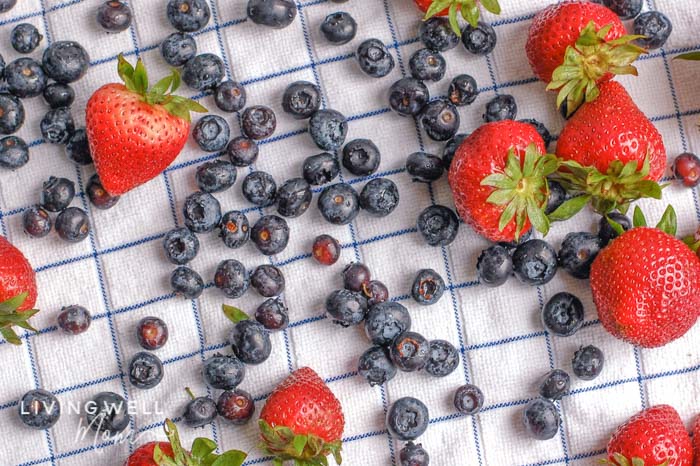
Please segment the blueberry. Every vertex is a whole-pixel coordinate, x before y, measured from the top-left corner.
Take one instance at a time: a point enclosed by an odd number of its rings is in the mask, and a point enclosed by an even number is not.
[[[553,137],[548,129],[544,124],[537,120],[533,119],[522,119],[518,122],[526,123],[532,125],[537,131],[544,141],[546,149],[550,145],[554,138]]]
[[[503,285],[513,273],[513,265],[510,253],[506,248],[500,245],[494,245],[482,251],[477,261],[477,276],[480,283],[488,287],[495,287]]]
[[[58,178],[51,176],[47,181],[43,183],[42,190],[40,196],[40,201],[43,208],[51,212],[59,212],[67,208],[73,200],[75,195],[75,185],[72,181],[65,178]]]
[[[242,263],[233,259],[229,259],[220,262],[217,267],[214,278],[214,285],[223,292],[226,297],[233,299],[242,297],[250,286],[250,279],[248,271]]]
[[[74,131],[66,145],[66,153],[69,159],[80,165],[88,165],[93,163],[93,162],[86,131],[83,127]]]
[[[496,32],[492,26],[486,23],[479,21],[477,27],[475,28],[468,24],[463,28],[461,37],[463,46],[472,54],[481,55],[486,55],[492,52],[496,46],[497,42]]]
[[[572,360],[572,366],[574,374],[580,379],[588,381],[595,379],[602,371],[604,364],[604,355],[600,349],[592,345],[581,347],[576,351]]]
[[[222,151],[229,142],[230,130],[228,123],[221,117],[217,115],[208,115],[199,119],[195,125],[192,133],[194,139],[202,150],[209,152],[215,152]]]
[[[148,352],[139,352],[131,359],[128,370],[129,381],[134,387],[142,389],[149,389],[153,388],[159,384],[163,377],[163,365],[159,358],[153,354]]]
[[[420,125],[429,137],[436,141],[446,141],[453,137],[459,128],[460,122],[460,117],[456,107],[448,100],[444,98],[438,98],[426,104],[418,117]]]
[[[4,58],[0,54],[0,76],[2,76],[4,72],[4,69],[6,65]],[[3,88],[7,88],[6,87],[3,82]],[[3,90],[4,93],[7,90]],[[0,0],[1,3],[2,0]]]
[[[282,109],[296,119],[306,119],[311,117],[315,112],[319,110],[321,103],[321,89],[316,85],[306,81],[297,81],[290,84],[286,89],[282,98]]]
[[[281,298],[269,298],[261,303],[257,308],[254,316],[256,321],[263,325],[267,330],[272,331],[284,330],[288,326],[289,322],[288,310]]]
[[[597,235],[586,232],[568,233],[562,243],[558,256],[559,265],[573,276],[580,279],[587,279],[590,275],[590,269],[593,262],[602,248],[601,240]]]
[[[434,155],[423,152],[414,152],[407,157],[406,162],[406,170],[414,182],[420,182],[429,183],[438,180],[444,172],[442,159]]]
[[[430,419],[428,409],[422,401],[412,397],[404,397],[395,401],[390,408],[387,415],[386,424],[387,428],[392,436],[403,441],[410,440],[414,440],[424,433],[428,426]]]
[[[188,196],[185,200],[183,207],[183,213],[185,226],[195,233],[203,233],[213,231],[219,223],[221,219],[221,208],[217,199],[209,193],[198,191]]]
[[[72,87],[67,84],[55,83],[51,83],[44,88],[43,92],[43,96],[46,102],[52,108],[69,107],[74,101],[75,97],[75,93]]]
[[[6,12],[10,10],[16,5],[17,1],[18,0],[0,0],[0,13],[2,13]]]
[[[0,139],[0,167],[12,170],[22,167],[29,161],[29,152],[28,147],[24,140],[16,136],[7,136]]]
[[[253,106],[245,109],[241,117],[243,134],[253,140],[258,140],[266,138],[272,135],[276,128],[276,117],[274,112],[271,108],[264,106]]]
[[[482,391],[477,386],[469,384],[467,384],[458,388],[454,394],[453,403],[457,411],[466,415],[474,415],[481,411],[484,404],[484,396]]]
[[[245,88],[237,82],[233,81],[224,81],[217,86],[214,93],[214,100],[216,105],[220,110],[231,113],[232,112],[237,112],[245,107],[247,100],[247,94]]]
[[[222,81],[225,72],[223,61],[216,55],[209,53],[204,53],[195,56],[184,65],[182,76],[182,81],[189,87],[198,91],[202,91],[214,88]]]
[[[229,162],[220,159],[206,162],[196,168],[196,181],[198,186],[201,191],[211,193],[215,193],[224,191],[230,188],[235,183],[237,176],[236,167]]]
[[[357,24],[351,15],[346,12],[336,12],[326,16],[320,27],[321,32],[328,41],[334,44],[340,45],[348,43],[355,37],[357,30]]]
[[[413,53],[409,60],[409,68],[412,76],[416,79],[423,81],[439,81],[444,77],[446,70],[446,62],[443,56],[438,52],[425,48],[420,49]]]
[[[427,373],[436,377],[444,377],[450,374],[456,369],[459,364],[459,350],[446,340],[431,340],[429,346],[430,350],[429,354],[429,358],[424,368]]]
[[[376,280],[372,280],[364,286],[362,292],[367,297],[368,303],[368,307],[374,306],[376,304],[382,303],[387,301],[389,297],[389,292],[387,287],[380,281]]]
[[[358,366],[358,373],[367,380],[370,386],[381,385],[387,382],[395,377],[397,370],[389,358],[387,350],[379,346],[373,346],[367,350],[360,356]]]
[[[130,27],[132,20],[132,12],[128,5],[121,1],[115,0],[109,0],[98,7],[96,16],[97,22],[106,32],[113,33],[122,32]]]
[[[390,345],[395,338],[411,329],[411,319],[410,315],[405,307],[399,303],[388,301],[372,306],[367,314],[364,325],[365,333],[368,339],[375,345],[386,346]]]
[[[351,291],[361,292],[368,285],[371,279],[371,273],[367,266],[359,262],[357,263],[351,263],[346,266],[341,273],[343,281],[344,288]]]
[[[182,32],[193,32],[198,31],[205,27],[209,21],[211,14],[207,0],[169,0],[167,6],[167,15],[168,19],[174,28]]]
[[[37,48],[43,37],[34,25],[26,23],[21,23],[14,27],[11,32],[11,45],[17,52],[25,54],[31,53]]]
[[[671,169],[675,178],[681,182],[683,186],[692,188],[700,184],[700,159],[693,153],[686,152],[677,156],[672,163]]]
[[[231,140],[227,146],[226,152],[234,166],[241,167],[246,167],[252,165],[257,159],[259,152],[258,144],[253,140],[243,136],[239,136]]]
[[[306,181],[313,186],[323,185],[335,179],[340,174],[340,164],[335,156],[326,152],[311,156],[305,159],[302,170],[303,176]]]
[[[96,395],[87,402],[84,407],[86,414],[86,420],[91,429],[97,432],[103,432],[113,436],[123,431],[129,426],[131,419],[129,412],[127,401],[121,396],[112,392],[101,392]]]
[[[254,365],[259,364],[267,360],[270,355],[272,347],[269,334],[259,322],[248,320],[243,320],[236,324],[230,334],[229,339],[234,352],[239,359],[245,363]]]
[[[298,217],[305,213],[311,204],[312,196],[311,186],[302,178],[293,178],[284,182],[277,191],[276,199],[277,205],[277,210],[280,215],[284,217]]]
[[[166,63],[175,67],[181,67],[196,56],[197,50],[196,41],[192,35],[180,32],[175,32],[166,37],[160,45],[161,54]]]
[[[174,293],[182,296],[188,299],[194,299],[200,296],[204,288],[204,282],[200,275],[191,268],[184,266],[180,266],[173,271],[171,275],[170,282]]]
[[[167,259],[172,263],[178,265],[183,265],[189,262],[195,258],[199,250],[200,244],[198,239],[195,234],[191,232],[188,228],[182,227],[168,231],[165,236],[163,242],[163,246]]]
[[[82,306],[76,305],[70,305],[72,306],[63,307],[58,315],[57,319],[58,327],[66,333],[73,335],[77,335],[83,333],[90,327],[92,319],[91,315],[87,309]]]
[[[17,131],[23,125],[25,118],[24,106],[18,98],[12,95],[5,93],[0,93],[0,134],[11,134]]]
[[[478,87],[476,81],[471,75],[461,74],[452,79],[448,89],[448,98],[451,103],[457,106],[464,106],[473,103],[476,99],[479,93]]]
[[[222,392],[218,399],[216,407],[218,415],[235,425],[242,425],[249,421],[253,416],[255,411],[255,404],[251,395],[246,391],[239,389]]]
[[[59,41],[51,44],[44,52],[42,59],[43,68],[48,77],[60,83],[70,83],[78,80],[84,76],[88,69],[90,61],[88,53],[81,45],[76,42],[70,41]]]
[[[447,18],[439,17],[432,17],[426,21],[422,22],[419,29],[419,38],[423,45],[429,49],[442,52],[455,48],[459,43],[460,39],[452,29]]]
[[[419,114],[430,98],[429,90],[424,83],[416,79],[409,77],[405,77],[395,82],[389,89],[389,104],[392,109],[400,115],[405,116],[414,116]]]
[[[556,251],[547,243],[543,240],[538,239],[534,239],[519,244],[513,254],[513,266],[516,277],[523,283],[529,285],[543,285],[551,281],[555,274],[557,269],[557,258]]]
[[[67,144],[75,130],[75,124],[70,109],[65,107],[52,109],[47,112],[40,123],[40,127],[42,136],[46,142],[54,144]]]
[[[430,346],[428,341],[421,335],[415,332],[407,331],[396,337],[390,344],[389,349],[391,359],[398,369],[405,372],[413,372],[423,369],[427,363],[430,356]]]
[[[393,57],[382,41],[375,39],[368,39],[360,44],[356,52],[356,56],[360,67],[364,73],[371,77],[377,78],[381,78],[389,74],[395,66],[395,62]]]
[[[222,239],[226,247],[234,249],[242,246],[250,239],[250,228],[248,219],[241,211],[231,211],[223,214],[219,227],[219,235]]]
[[[60,403],[56,397],[51,393],[45,390],[39,389],[35,389],[24,394],[18,404],[18,411],[21,422],[31,428],[40,430],[50,428],[56,424],[60,417],[61,411]]]
[[[428,452],[424,449],[421,444],[417,445],[409,441],[399,452],[400,466],[428,466],[430,461]]]
[[[646,36],[647,37],[639,39],[635,42],[640,46],[647,49],[657,49],[661,47],[665,44],[673,30],[672,24],[669,18],[661,12],[655,11],[648,11],[636,17],[634,21],[634,34]]]
[[[252,241],[261,253],[268,256],[277,254],[283,251],[286,247],[289,241],[289,235],[290,231],[287,222],[281,217],[274,215],[267,215],[259,218],[252,228],[251,235]]]
[[[381,161],[381,155],[379,150],[375,144],[371,141],[366,139],[356,139],[349,142],[344,146],[343,151],[342,164],[349,172],[357,176],[365,176],[373,174],[378,168]]]
[[[279,268],[270,264],[264,264],[257,267],[250,276],[250,285],[262,296],[268,298],[281,295],[285,288],[285,280],[284,276]]]
[[[312,248],[312,256],[317,262],[323,265],[331,265],[337,262],[341,253],[341,247],[339,243],[336,239],[329,235],[324,234],[315,238]]]
[[[269,173],[260,171],[255,171],[248,174],[244,179],[242,185],[242,192],[244,197],[253,204],[260,207],[268,207],[275,204],[277,187],[273,178]]]
[[[446,246],[452,243],[457,235],[459,227],[459,220],[455,213],[447,207],[440,205],[433,205],[423,210],[419,215],[417,222],[417,229],[428,245],[433,246]]]
[[[528,403],[523,413],[523,422],[527,433],[536,440],[547,440],[553,438],[558,431],[561,421],[560,416],[554,404],[550,401],[543,398],[537,398]]]
[[[384,217],[392,213],[398,205],[400,198],[398,189],[395,183],[389,179],[385,178],[375,178],[366,183],[361,192],[359,198],[360,207],[376,217]]]
[[[441,276],[435,271],[431,269],[422,269],[417,274],[412,285],[411,291],[411,295],[418,304],[425,305],[431,305],[437,303],[442,296],[445,290],[445,283]]]
[[[568,373],[559,369],[555,369],[545,375],[539,385],[539,394],[543,397],[554,401],[559,400],[565,395],[569,393],[570,385],[570,377]]]
[[[61,239],[70,242],[79,242],[85,239],[89,235],[90,229],[90,223],[87,214],[82,209],[75,207],[69,207],[59,213],[55,221],[55,229]]]
[[[548,215],[555,211],[557,209],[566,201],[567,197],[567,193],[561,184],[552,180],[548,180],[549,190],[549,195],[546,206],[545,213]]]
[[[643,5],[643,0],[603,0],[603,4],[617,14],[620,18],[625,20],[634,18],[641,12]]]
[[[232,355],[224,355],[217,353],[204,361],[202,372],[205,383],[210,387],[215,389],[228,390],[234,389],[243,381],[245,374],[245,366],[239,359]]]
[[[344,289],[333,291],[327,298],[325,304],[326,311],[331,318],[337,323],[343,326],[357,325],[363,321],[367,313],[367,300],[361,293]]]
[[[340,148],[344,144],[348,129],[348,123],[346,117],[338,111],[327,109],[321,109],[313,114],[309,121],[309,133],[316,145],[323,150],[334,151]]]
[[[513,96],[506,94],[502,94],[496,96],[487,103],[485,112],[483,118],[486,123],[490,122],[506,120],[515,120],[517,113],[517,105]]]
[[[51,230],[52,226],[52,220],[48,212],[38,205],[34,205],[25,210],[22,217],[23,229],[29,236],[36,238],[41,238],[47,236]]]
[[[322,191],[318,199],[318,207],[323,217],[330,223],[337,225],[346,225],[353,221],[359,212],[359,196],[353,187],[345,183],[339,183],[327,187]]]
[[[45,72],[40,63],[33,59],[24,57],[26,58],[20,58],[11,62],[6,65],[3,76],[7,84],[7,89],[14,95],[21,98],[34,97],[42,94],[47,84],[47,77]]]
[[[442,159],[445,170],[449,171],[452,161],[457,150],[462,143],[469,135],[463,133],[459,133],[449,140],[448,140],[443,149]]]
[[[297,7],[295,2],[291,0],[248,0],[247,11],[247,15],[253,23],[277,29],[281,29],[290,25],[294,20],[297,14]]]
[[[608,220],[608,218],[620,225],[626,231],[632,228],[632,223],[630,219],[621,213],[613,212],[606,215],[607,217],[602,217],[599,222],[599,226],[598,235],[601,240],[602,247],[605,247],[611,241],[620,235],[613,229]]]
[[[184,414],[183,415],[183,420],[186,426],[194,428],[202,427],[213,422],[217,415],[217,407],[215,402],[211,399],[207,397],[194,398],[186,405]]]
[[[169,331],[167,325],[162,319],[155,317],[144,317],[138,322],[136,332],[137,338],[140,346],[145,349],[152,351],[162,348],[167,342],[169,335]]]

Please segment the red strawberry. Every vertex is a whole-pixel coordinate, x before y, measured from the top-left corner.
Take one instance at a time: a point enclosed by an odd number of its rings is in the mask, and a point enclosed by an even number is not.
[[[0,235],[0,333],[9,343],[20,344],[20,340],[12,327],[16,325],[29,330],[34,330],[27,320],[38,312],[34,307],[37,296],[37,288],[35,276],[33,269],[21,251],[15,247],[5,238]]]
[[[692,429],[693,435],[693,440],[694,461],[693,466],[700,466],[700,416],[696,416]]]
[[[480,6],[482,6],[488,11],[494,14],[499,15],[501,11],[499,0],[414,0],[419,9],[426,13],[424,19],[428,19],[435,16],[449,16],[452,28],[457,35],[461,37],[461,32],[457,18],[459,13],[472,27],[477,27],[480,16]]]
[[[185,144],[189,134],[190,122],[189,111],[207,112],[202,106],[191,100],[170,94],[180,86],[180,76],[176,70],[149,89],[146,71],[140,58],[135,69],[120,55],[118,65],[119,73],[126,84],[108,84],[98,89],[88,101],[86,111],[86,126],[89,143],[96,170],[106,191],[113,195],[121,195],[157,176],[178,156]]]
[[[154,451],[156,446],[158,446],[161,452],[165,455],[171,458],[173,457],[173,451],[170,442],[150,442],[143,445],[136,449],[128,458],[124,465],[125,466],[159,466],[154,460]]]
[[[308,464],[326,464],[325,457],[331,453],[340,465],[341,439],[344,428],[344,417],[340,403],[321,378],[311,368],[305,367],[294,372],[281,383],[271,394],[262,410],[259,423],[261,431],[262,447],[267,453],[276,456],[280,461],[293,460],[308,461]]]
[[[430,7],[435,3],[434,0],[414,0],[418,8],[423,12],[427,12]],[[432,16],[447,16],[449,12],[449,8],[445,8]]]
[[[693,457],[691,440],[679,415],[673,407],[666,405],[657,405],[638,413],[616,429],[607,445],[608,464],[623,466],[642,464],[649,466],[665,465],[670,466],[691,466],[693,462]]]
[[[540,231],[547,233],[548,222],[543,210],[547,200],[548,189],[545,177],[556,170],[557,164],[553,155],[543,157],[545,146],[543,140],[532,125],[509,120],[484,124],[466,138],[457,150],[449,172],[449,181],[458,213],[475,231],[491,241],[512,241],[528,230],[532,221]]]

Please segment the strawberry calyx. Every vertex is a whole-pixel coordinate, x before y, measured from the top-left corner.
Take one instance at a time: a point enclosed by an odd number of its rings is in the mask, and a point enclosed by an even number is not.
[[[478,22],[480,18],[480,6],[482,6],[488,11],[496,15],[501,14],[501,8],[498,0],[434,0],[426,12],[423,20],[427,20],[434,16],[439,15],[443,10],[448,9],[449,11],[448,17],[451,27],[457,36],[461,36],[461,30],[458,20],[458,13],[474,28],[478,27]]]
[[[658,464],[646,464],[643,459],[636,457],[629,459],[623,455],[619,453],[613,453],[614,462],[607,459],[603,459],[599,460],[599,464],[609,465],[616,466],[668,466],[669,462],[668,459],[662,463]]]
[[[547,90],[559,90],[556,103],[559,108],[566,101],[567,114],[571,115],[584,102],[591,102],[599,96],[598,82],[609,73],[617,75],[631,74],[636,76],[638,72],[632,64],[641,54],[649,52],[631,42],[644,37],[640,35],[627,35],[607,42],[605,38],[612,27],[611,23],[596,31],[596,24],[592,20],[582,31],[574,46],[568,46],[566,50],[563,64],[556,68],[552,75],[552,81],[547,85]]]
[[[237,307],[225,304],[222,304],[222,311],[227,318],[233,323],[236,324],[243,320],[249,320],[250,318],[247,313],[238,308]]]
[[[150,105],[159,105],[172,115],[190,122],[190,112],[207,113],[207,109],[194,100],[173,94],[180,86],[181,82],[180,73],[173,68],[171,74],[159,80],[156,84],[149,88],[148,74],[141,58],[137,62],[135,68],[120,54],[118,58],[118,73],[128,90],[142,96],[142,101]]]
[[[277,426],[273,427],[264,420],[260,419],[259,424],[261,435],[261,441],[260,448],[266,453],[274,456],[273,466],[282,466],[285,461],[294,461],[295,466],[328,466],[327,456],[332,455],[339,466],[342,462],[341,452],[342,448],[342,441],[327,442],[315,435],[297,435],[289,428],[285,426]]]
[[[21,340],[13,328],[15,326],[35,332],[39,332],[28,322],[30,318],[39,312],[39,309],[22,310],[18,310],[24,303],[28,296],[29,292],[24,292],[14,297],[6,300],[0,303],[0,335],[9,343],[17,345],[21,345]]]
[[[690,52],[681,54],[674,57],[674,59],[678,59],[696,61],[700,61],[700,51],[696,51],[694,52]]]
[[[153,452],[153,461],[160,466],[241,466],[247,457],[246,453],[236,450],[230,450],[220,454],[214,453],[217,447],[216,443],[209,439],[200,437],[195,439],[192,444],[191,452],[186,451],[182,446],[176,426],[170,419],[166,419],[164,426],[164,430],[172,449],[173,453],[172,457],[163,453],[159,445],[156,445]]]
[[[559,166],[559,162],[556,156],[551,154],[541,154],[534,143],[526,148],[523,164],[512,147],[509,151],[505,167],[502,173],[491,174],[481,181],[481,185],[495,188],[488,198],[486,202],[505,207],[499,221],[499,230],[503,231],[514,219],[516,223],[515,239],[517,240],[524,232],[526,220],[529,220],[533,227],[545,235],[548,234],[550,222],[544,212],[546,207],[549,194],[548,176],[556,172]]]

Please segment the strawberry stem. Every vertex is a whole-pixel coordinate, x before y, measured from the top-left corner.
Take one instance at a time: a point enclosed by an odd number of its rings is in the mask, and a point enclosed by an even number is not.
[[[18,310],[24,303],[28,296],[28,292],[24,292],[0,303],[0,335],[9,343],[16,345],[21,345],[21,339],[13,328],[15,326],[35,332],[39,332],[29,322],[30,318],[39,312],[39,309],[23,310]]]
[[[461,31],[458,20],[458,12],[460,12],[463,19],[469,23],[472,27],[477,28],[480,17],[480,6],[498,16],[501,12],[501,8],[498,0],[434,0],[426,12],[423,19],[426,20],[438,15],[443,11],[447,9],[449,11],[448,16],[451,27],[457,36],[461,36]]]
[[[327,464],[327,455],[332,455],[339,466],[342,462],[341,452],[342,445],[340,440],[333,442],[326,442],[322,439],[313,435],[298,435],[286,426],[277,426],[273,427],[265,421],[260,418],[259,423],[261,443],[259,448],[266,453],[274,456],[273,464],[281,465],[286,461],[293,461],[299,465],[316,465]]]

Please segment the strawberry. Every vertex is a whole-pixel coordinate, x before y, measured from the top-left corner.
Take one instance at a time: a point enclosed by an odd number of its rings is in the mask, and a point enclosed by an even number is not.
[[[480,6],[482,6],[488,11],[499,16],[501,9],[498,0],[414,0],[419,9],[425,13],[424,20],[428,19],[435,16],[448,16],[453,31],[459,36],[461,36],[461,31],[458,20],[458,12],[472,27],[476,28],[480,18]]]
[[[691,440],[679,415],[673,407],[666,405],[658,405],[642,411],[617,428],[613,434],[607,446],[608,459],[600,462],[607,464],[621,466],[691,466],[693,462],[693,457]]]
[[[338,464],[341,464],[341,438],[344,428],[344,417],[340,403],[321,378],[311,368],[305,367],[295,371],[280,384],[269,397],[261,412],[259,424],[261,431],[261,448],[267,453],[276,456],[274,464],[280,465],[287,460],[294,460],[295,464],[310,465],[327,464],[326,456],[332,454]]]
[[[147,72],[140,58],[135,69],[120,55],[118,65],[119,74],[125,84],[112,83],[101,87],[90,97],[86,109],[86,128],[90,148],[99,177],[106,191],[112,195],[121,195],[150,180],[162,172],[180,153],[188,138],[190,126],[190,111],[206,112],[205,108],[193,101],[173,94],[180,85],[180,75],[176,70],[149,89]]]
[[[448,178],[458,213],[478,233],[492,241],[512,241],[528,230],[531,223],[544,234],[548,231],[549,223],[543,212],[548,196],[548,185],[545,177],[556,170],[557,162],[553,155],[543,156],[545,149],[544,141],[532,125],[509,120],[484,124],[466,138],[457,150],[450,169]]]
[[[695,324],[700,307],[700,259],[686,244],[672,236],[675,232],[675,214],[670,206],[657,228],[648,228],[640,210],[635,209],[634,220],[635,228],[623,233],[598,254],[591,267],[590,280],[593,300],[597,308],[600,321],[606,330],[618,338],[638,346],[649,348],[662,346],[684,335]]]
[[[35,274],[32,267],[20,250],[15,247],[5,238],[0,235],[0,334],[10,343],[20,345],[21,341],[13,329],[14,325],[26,329],[36,331],[29,323],[28,319],[40,311],[33,309],[37,298],[37,288]]]
[[[625,27],[617,15],[607,7],[588,1],[570,0],[553,4],[538,13],[531,24],[526,44],[526,52],[533,72],[541,80],[549,84],[547,90],[560,90],[557,102],[558,107],[566,100],[569,115],[585,100],[589,102],[595,99],[598,94],[597,85],[611,79],[613,74],[637,74],[637,70],[631,65],[644,50],[631,42],[642,36],[625,35]]]
[[[700,466],[700,416],[697,416],[694,421],[692,429],[693,435],[693,440],[694,461],[693,466]]]

